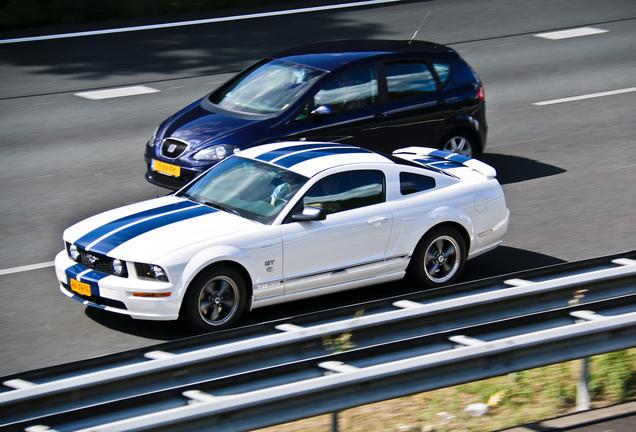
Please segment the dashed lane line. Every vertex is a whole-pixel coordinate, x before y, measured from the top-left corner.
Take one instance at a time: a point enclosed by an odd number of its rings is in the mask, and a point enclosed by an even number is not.
[[[138,95],[160,92],[160,90],[145,86],[126,86],[128,87],[123,87],[75,93],[76,96],[92,100],[97,100]]]
[[[16,267],[4,269],[0,269],[0,276],[18,273],[45,268],[53,267],[55,262],[45,262],[31,265]]]
[[[563,103],[582,100],[602,97],[615,95],[633,92],[636,92],[636,87],[632,87],[630,88],[620,89],[616,90],[596,93],[577,96],[558,99],[544,101],[532,103],[537,106],[542,106]]]
[[[608,30],[601,29],[593,27],[582,27],[570,29],[536,34],[533,36],[537,37],[552,40],[557,40],[578,37],[599,34],[608,32]]]

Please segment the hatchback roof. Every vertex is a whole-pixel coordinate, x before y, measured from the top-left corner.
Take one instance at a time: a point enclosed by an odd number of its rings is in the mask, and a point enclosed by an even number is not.
[[[343,65],[360,59],[397,54],[437,54],[455,52],[451,48],[436,43],[423,41],[371,40],[341,40],[300,46],[279,52],[271,57],[324,70],[331,71]]]

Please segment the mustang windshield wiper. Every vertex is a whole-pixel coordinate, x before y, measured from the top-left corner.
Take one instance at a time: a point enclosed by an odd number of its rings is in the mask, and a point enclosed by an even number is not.
[[[242,215],[234,209],[219,203],[210,201],[203,201],[200,197],[188,194],[189,193],[184,193],[180,195],[191,200],[198,203],[202,204],[227,212],[240,216]]]
[[[219,203],[207,201],[200,201],[202,204],[207,205],[214,208],[227,212],[240,216],[242,215],[237,211],[236,210],[229,207],[223,205]]]

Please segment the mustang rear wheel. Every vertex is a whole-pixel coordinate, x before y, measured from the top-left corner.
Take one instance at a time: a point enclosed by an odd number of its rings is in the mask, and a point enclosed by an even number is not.
[[[220,265],[210,268],[195,278],[185,295],[181,308],[180,319],[194,330],[206,332],[228,328],[235,324],[242,315],[246,300],[246,294],[245,283],[239,272],[229,266]]]
[[[466,248],[464,240],[460,233],[455,228],[449,227],[436,228],[425,235],[416,248],[411,261],[409,271],[412,278],[417,282],[431,288],[454,283],[460,276],[466,260]]]

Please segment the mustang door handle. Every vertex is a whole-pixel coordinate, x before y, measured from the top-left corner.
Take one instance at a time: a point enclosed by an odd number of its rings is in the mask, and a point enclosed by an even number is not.
[[[380,224],[388,221],[388,218],[386,217],[376,217],[378,218],[374,218],[368,221],[368,225],[380,225]]]

